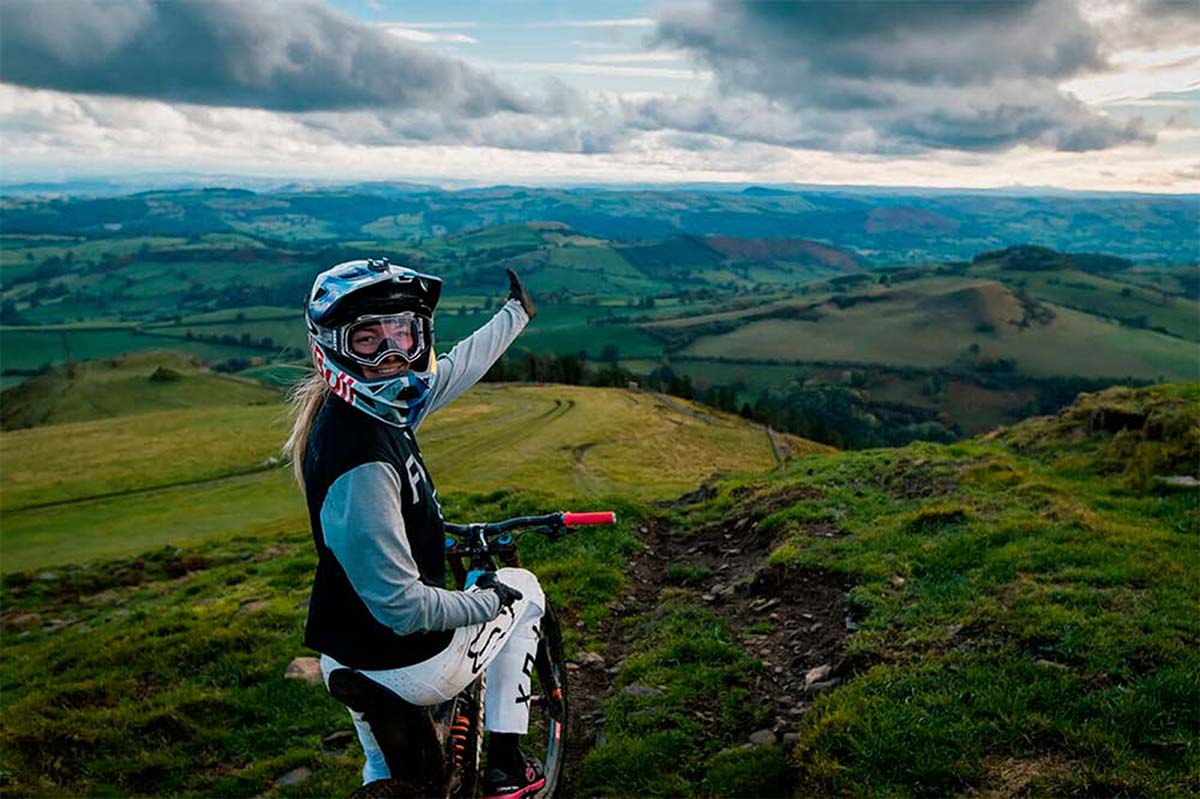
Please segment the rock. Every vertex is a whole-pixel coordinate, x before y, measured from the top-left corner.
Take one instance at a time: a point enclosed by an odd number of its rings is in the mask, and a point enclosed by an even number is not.
[[[701,597],[702,601],[707,603],[711,603],[715,601],[716,597],[712,594],[703,594]]]
[[[580,666],[577,662],[570,661],[566,663],[566,669],[569,671],[575,671],[579,670]]]
[[[810,693],[814,695],[822,693],[831,689],[842,683],[842,679],[837,678],[836,678],[813,683],[807,687]]]
[[[832,673],[832,666],[829,664],[823,664],[807,671],[805,677],[805,688],[808,689],[813,685],[827,679]]]
[[[75,624],[78,620],[70,618],[54,618],[47,621],[43,626],[44,631],[52,632]]]
[[[891,577],[891,583],[893,587],[898,588],[902,588],[906,585],[907,581],[904,577],[898,575]]]
[[[606,661],[602,656],[594,652],[584,652],[579,655],[577,659],[580,665],[585,667],[605,669],[606,665]]]
[[[846,630],[853,632],[859,629],[858,625],[848,616],[844,620],[844,625]]]
[[[284,677],[291,679],[300,679],[314,685],[322,684],[323,680],[318,659],[313,657],[297,657],[290,662],[285,671]]]
[[[311,777],[313,773],[310,768],[302,766],[294,769],[281,776],[274,781],[275,787],[282,787],[298,785]]]
[[[750,743],[757,746],[774,746],[777,741],[775,731],[768,729],[762,729],[752,733],[749,737]]]
[[[344,749],[350,745],[357,737],[355,732],[351,730],[340,730],[323,737],[322,742],[323,746],[329,749],[338,750]]]
[[[260,599],[247,602],[242,605],[239,609],[239,613],[246,614],[260,612],[270,607],[270,601],[265,599]]]
[[[1193,476],[1189,475],[1172,475],[1170,476],[1159,476],[1155,478],[1155,482],[1163,486],[1173,488],[1195,488],[1200,487],[1200,480]]]
[[[50,571],[45,571],[36,574],[35,579],[39,581],[47,582],[51,582],[59,579],[60,576],[58,572]]]
[[[644,698],[660,696],[664,693],[658,688],[635,682],[622,688],[622,693],[633,698]]]
[[[798,741],[799,737],[798,733],[792,732],[783,733],[782,740],[782,745],[785,750],[789,750],[793,749]]]

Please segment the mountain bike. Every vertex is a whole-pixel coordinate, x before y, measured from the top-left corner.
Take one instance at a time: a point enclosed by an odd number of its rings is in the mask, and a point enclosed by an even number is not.
[[[352,799],[425,796],[472,799],[481,795],[486,671],[450,701],[431,707],[415,706],[356,671],[344,667],[329,674],[329,691],[338,701],[365,715],[394,778],[365,784],[352,795]],[[531,688],[529,730],[522,740],[522,750],[542,762],[546,783],[536,794],[537,799],[551,799],[560,787],[565,763],[568,723],[567,675],[560,623],[548,599],[540,624]],[[480,574],[505,566],[519,567],[517,540],[522,533],[538,532],[553,540],[577,526],[615,524],[615,512],[558,512],[544,515],[519,517],[493,523],[445,524],[447,562],[459,588],[471,587]]]

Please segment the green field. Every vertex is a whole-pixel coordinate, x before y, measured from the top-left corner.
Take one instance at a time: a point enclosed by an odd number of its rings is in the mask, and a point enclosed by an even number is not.
[[[1198,507],[1195,489],[1166,490],[1159,477],[1195,473],[1200,383],[1091,395],[1066,412],[965,443],[839,453],[814,451],[767,474],[761,433],[725,416],[703,420],[692,406],[633,392],[560,387],[482,386],[429,422],[422,435],[449,519],[498,518],[561,506],[617,508],[624,524],[553,542],[525,539],[521,552],[567,620],[568,656],[591,650],[609,659],[612,680],[598,683],[585,668],[571,671],[573,685],[609,685],[600,697],[576,692],[574,709],[588,715],[573,743],[583,757],[570,777],[580,796],[1178,796],[1196,793],[1200,762],[1194,743],[1200,705]],[[333,748],[321,742],[350,723],[321,687],[282,678],[287,663],[298,654],[313,559],[305,509],[284,467],[265,472],[4,514],[4,648],[0,663],[0,795],[132,795],[319,797],[349,794],[359,780],[359,747]],[[686,475],[694,487],[709,467],[760,468],[727,476],[684,500],[652,508],[628,497],[665,498]],[[80,435],[78,424],[37,430],[53,445],[75,440],[93,456],[118,439]],[[825,661],[837,677],[818,690],[803,688],[805,671]],[[839,586],[834,606],[803,603],[816,585]],[[716,541],[716,564],[737,563],[734,576],[694,563]],[[49,486],[55,466],[30,460],[18,466]],[[125,478],[132,487],[154,478],[150,456]],[[299,785],[281,788],[275,781],[300,766],[311,772]],[[816,617],[838,629],[825,645]],[[773,724],[789,743],[762,742]],[[1122,420],[1122,433],[1106,433],[1104,420]],[[230,440],[198,448],[233,452]]]
[[[0,481],[0,511],[4,513],[3,568],[5,572],[139,552],[150,547],[231,536],[252,528],[272,531],[291,529],[303,522],[302,503],[284,468],[269,466],[287,435],[287,421],[281,403],[165,411],[95,421],[54,425],[0,434],[5,466]],[[482,385],[427,421],[420,435],[431,473],[443,492],[533,489],[558,498],[618,495],[657,500],[683,492],[716,472],[765,469],[775,462],[765,432],[743,421],[681,401],[617,389]],[[795,454],[822,449],[796,440]]]
[[[58,368],[28,380],[18,388],[3,395],[3,407],[0,413],[4,429],[10,430],[40,425],[87,421],[162,410],[221,405],[276,405],[280,394],[252,381],[239,377],[215,374],[202,367],[197,359],[174,352],[151,351],[119,358],[95,360]]]
[[[973,269],[972,274],[986,275],[1013,285],[1020,283],[1033,295],[1059,305],[1114,319],[1129,319],[1144,317],[1148,327],[1161,328],[1173,335],[1192,341],[1200,341],[1200,302],[1078,271],[1012,273],[987,267]]]
[[[77,328],[62,327],[45,331],[0,328],[0,359],[5,369],[37,369],[46,365],[67,363],[68,358],[77,361],[112,357],[130,353],[169,349],[197,356],[207,362],[218,362],[232,357],[262,355],[262,351],[239,346],[197,341],[187,341],[175,337],[156,335],[150,332],[140,334],[127,329],[94,330],[85,326]]]
[[[748,323],[729,333],[701,337],[682,351],[686,356],[739,358],[752,351],[756,357],[784,361],[842,362],[930,368],[951,366],[962,360],[970,345],[978,345],[980,356],[1013,360],[1020,373],[1035,376],[1071,374],[1089,377],[1193,379],[1197,376],[1196,344],[1150,331],[1131,329],[1072,309],[1044,304],[1054,315],[1048,323],[1035,321],[1024,327],[1018,326],[1021,310],[1011,292],[992,282],[964,283],[947,279],[931,279],[879,294],[883,301],[862,302],[840,310],[831,304],[817,307],[823,315],[819,320],[769,319]]]

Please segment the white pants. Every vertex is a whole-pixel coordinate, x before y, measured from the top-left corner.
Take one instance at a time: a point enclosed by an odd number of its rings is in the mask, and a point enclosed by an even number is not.
[[[422,662],[396,669],[359,672],[414,705],[431,706],[452,699],[486,669],[485,728],[491,732],[526,734],[528,727],[531,680],[539,633],[539,623],[545,609],[545,597],[535,575],[525,569],[503,568],[496,572],[497,579],[521,592],[523,597],[489,622],[457,628],[449,645],[438,654]],[[350,711],[366,757],[363,773],[363,784],[391,776],[382,752],[361,713]],[[320,663],[326,686],[331,672],[344,666],[323,654]]]

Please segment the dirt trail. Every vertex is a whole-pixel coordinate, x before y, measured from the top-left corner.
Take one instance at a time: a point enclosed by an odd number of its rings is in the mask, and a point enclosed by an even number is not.
[[[612,612],[599,634],[605,645],[603,667],[581,664],[570,672],[572,728],[564,796],[574,796],[573,777],[601,731],[603,702],[612,690],[619,666],[628,653],[629,618],[656,606],[663,587],[681,587],[666,580],[669,566],[688,566],[705,576],[684,587],[694,590],[698,601],[722,616],[747,649],[765,664],[753,685],[759,701],[772,707],[771,729],[784,746],[816,694],[839,684],[843,640],[853,626],[845,602],[845,587],[835,575],[805,570],[784,571],[766,566],[766,558],[776,541],[758,529],[757,521],[774,508],[762,506],[753,515],[682,531],[653,525],[640,528],[641,547],[627,565],[629,580],[625,594],[610,606]],[[831,525],[813,525],[810,535],[836,536],[842,533]],[[827,665],[828,672],[806,685],[807,673]]]

